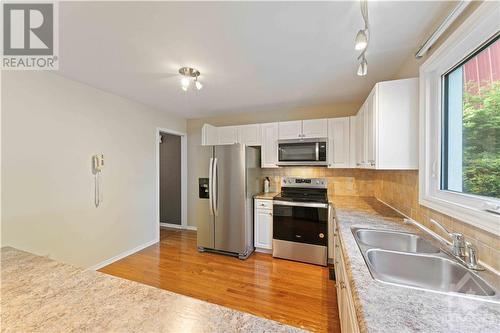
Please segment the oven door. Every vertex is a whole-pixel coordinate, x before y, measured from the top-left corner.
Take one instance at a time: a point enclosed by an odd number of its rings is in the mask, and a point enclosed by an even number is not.
[[[302,140],[282,140],[278,142],[278,165],[327,165],[327,139],[304,139]]]
[[[273,203],[273,239],[308,244],[324,246],[328,246],[328,204],[314,203],[291,202],[274,200]]]

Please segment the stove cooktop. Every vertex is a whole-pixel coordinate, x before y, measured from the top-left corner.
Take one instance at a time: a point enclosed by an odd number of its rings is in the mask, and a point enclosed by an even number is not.
[[[319,203],[328,203],[328,199],[326,195],[319,195],[315,194],[313,195],[309,195],[305,193],[301,195],[289,195],[282,193],[279,194],[273,197],[274,200],[276,200],[294,202],[301,202],[312,203],[310,202]]]

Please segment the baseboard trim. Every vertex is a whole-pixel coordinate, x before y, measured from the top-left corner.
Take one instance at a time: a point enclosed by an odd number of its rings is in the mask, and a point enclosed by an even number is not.
[[[197,227],[195,226],[185,226],[174,224],[172,224],[160,222],[160,227],[170,228],[186,230],[190,230],[197,231]]]
[[[97,264],[87,268],[89,270],[93,270],[95,271],[112,263],[139,251],[154,244],[159,242],[159,239],[155,239],[123,252],[111,258],[105,260]]]
[[[183,226],[182,225],[166,223],[160,222],[160,227],[170,228],[179,229],[183,229]]]

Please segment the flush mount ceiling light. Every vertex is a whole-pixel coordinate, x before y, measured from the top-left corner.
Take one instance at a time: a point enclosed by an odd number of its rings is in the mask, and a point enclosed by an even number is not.
[[[198,79],[201,73],[196,69],[189,67],[183,67],[179,69],[179,73],[182,77],[181,78],[181,87],[183,91],[187,91],[193,80],[195,86],[197,90],[201,90],[203,86],[201,82]]]
[[[360,0],[361,13],[364,21],[364,29],[359,30],[355,38],[355,50],[362,52],[358,59],[360,61],[357,73],[358,76],[366,76],[368,68],[368,64],[365,55],[368,46],[369,38],[368,10],[368,4],[367,0]]]

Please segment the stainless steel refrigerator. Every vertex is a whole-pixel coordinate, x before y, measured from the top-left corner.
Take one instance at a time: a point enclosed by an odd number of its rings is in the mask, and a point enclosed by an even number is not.
[[[237,256],[241,259],[245,259],[254,251],[253,240],[253,196],[259,192],[260,186],[260,148],[246,146],[239,144],[223,145],[210,147],[211,151],[211,156],[206,166],[208,171],[208,188],[209,194],[207,211],[198,213],[197,230],[197,243],[199,251],[214,251],[226,254]]]

